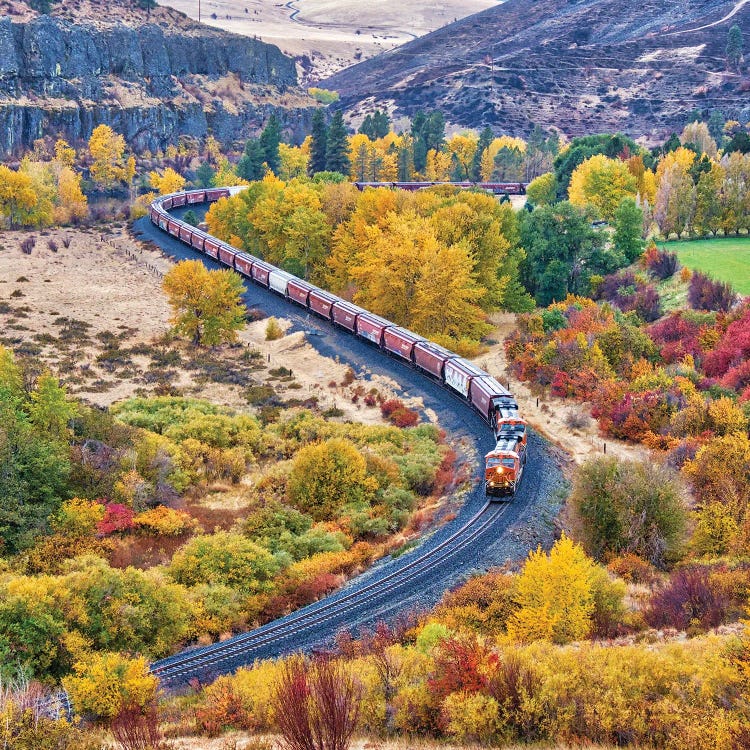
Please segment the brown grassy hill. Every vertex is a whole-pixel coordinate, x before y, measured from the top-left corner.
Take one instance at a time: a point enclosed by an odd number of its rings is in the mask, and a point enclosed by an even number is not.
[[[726,115],[750,117],[750,80],[745,62],[740,72],[727,70],[725,52],[728,30],[736,22],[745,33],[745,52],[750,52],[750,0],[643,0],[635,4],[617,0],[510,0],[503,4],[474,15],[328,78],[322,85],[340,92],[342,107],[356,115],[384,105],[396,114],[412,114],[419,109],[441,108],[451,123],[477,128],[488,125],[501,132],[527,133],[534,122],[557,126],[569,136],[612,129],[655,138],[683,125],[689,110],[719,108]]]

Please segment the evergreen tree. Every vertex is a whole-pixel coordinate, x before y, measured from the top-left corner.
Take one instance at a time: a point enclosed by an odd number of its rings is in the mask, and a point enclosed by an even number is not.
[[[493,138],[493,133],[489,127],[485,127],[481,133],[478,142],[477,147],[472,164],[470,176],[472,181],[478,182],[481,178],[480,169],[481,171],[481,159],[484,152],[492,142]]]
[[[445,140],[445,121],[441,112],[437,111],[427,114],[420,110],[415,115],[412,121],[411,135],[414,141],[413,152],[414,168],[415,172],[422,172],[426,169],[427,154],[430,149],[437,151],[441,148]]]
[[[390,132],[391,122],[386,112],[378,110],[376,110],[373,116],[372,120],[375,139],[383,138]]]
[[[723,114],[720,110],[712,110],[707,123],[708,128],[711,135],[718,144],[720,144],[722,138],[725,119]]]
[[[327,141],[328,133],[322,108],[317,108],[313,115],[309,165],[308,170],[311,176],[315,174],[326,170],[326,163]]]
[[[244,152],[237,166],[237,173],[239,177],[249,181],[256,181],[262,179],[265,173],[264,167],[265,157],[265,151],[259,139],[252,138],[247,141]]]
[[[259,139],[265,157],[265,161],[271,171],[277,176],[281,166],[281,161],[279,149],[281,134],[281,130],[279,122],[276,116],[272,113]]]
[[[743,39],[742,32],[739,26],[735,24],[730,29],[728,33],[728,37],[726,49],[727,62],[729,67],[739,72],[740,63],[742,59],[743,47]]]
[[[373,120],[372,116],[368,114],[364,119],[358,131],[360,133],[368,136],[371,140],[375,140],[375,129]]]
[[[348,141],[346,128],[343,121],[343,116],[341,112],[337,112],[334,116],[328,130],[328,135],[326,145],[326,170],[343,174],[348,176],[350,169],[350,160],[348,154]]]
[[[194,177],[194,182],[197,187],[204,187],[202,188],[210,187],[216,172],[209,162],[206,161],[201,164],[195,172]]]

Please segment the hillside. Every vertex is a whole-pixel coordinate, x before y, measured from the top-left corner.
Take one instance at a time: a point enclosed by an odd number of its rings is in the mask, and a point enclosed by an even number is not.
[[[533,123],[556,125],[569,135],[618,130],[655,139],[672,130],[681,128],[692,108],[719,108],[726,115],[750,117],[750,80],[744,67],[744,76],[727,70],[725,52],[728,30],[734,22],[744,29],[750,28],[750,3],[746,0],[694,0],[678,3],[667,0],[651,0],[627,5],[627,18],[623,14],[623,4],[614,0],[537,0],[512,0],[450,25],[385,54],[359,64],[327,79],[322,85],[340,92],[342,106],[356,118],[380,105],[395,113],[409,115],[420,109],[440,108],[455,125],[478,128],[488,125],[499,131],[517,134],[529,133]]]
[[[88,137],[95,126],[104,122],[123,134],[133,149],[156,151],[175,141],[178,134],[201,138],[212,132],[222,143],[250,136],[275,111],[292,137],[302,137],[314,103],[298,88],[294,62],[272,45],[197,24],[171,8],[155,8],[150,14],[127,3],[113,7],[97,0],[87,0],[74,6],[54,5],[52,15],[37,15],[24,3],[0,3],[0,157],[19,152],[44,135],[61,135],[73,143]]]
[[[302,81],[320,80],[358,62],[403,44],[457,19],[462,18],[492,6],[502,0],[415,0],[407,4],[391,0],[382,0],[377,3],[364,3],[358,0],[294,0],[284,3],[270,3],[265,0],[212,0],[211,4],[203,3],[201,19],[203,23],[229,31],[255,37],[279,46],[284,53],[296,58]],[[194,0],[161,0],[162,4],[171,6],[195,19],[198,15],[198,3]]]

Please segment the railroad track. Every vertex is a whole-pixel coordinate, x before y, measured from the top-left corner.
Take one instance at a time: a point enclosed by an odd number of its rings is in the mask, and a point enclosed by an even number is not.
[[[204,675],[213,668],[226,662],[228,667],[234,668],[251,662],[255,651],[280,639],[285,639],[321,625],[371,601],[395,593],[403,586],[413,584],[414,577],[429,570],[473,543],[506,511],[507,505],[489,502],[450,536],[432,549],[416,557],[398,569],[369,584],[342,596],[324,600],[278,622],[267,625],[227,641],[159,661],[152,665],[152,671],[160,680],[163,686],[168,687],[185,683],[198,674]]]

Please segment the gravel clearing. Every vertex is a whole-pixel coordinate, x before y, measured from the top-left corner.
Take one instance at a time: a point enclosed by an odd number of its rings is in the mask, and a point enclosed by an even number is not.
[[[196,676],[203,682],[257,659],[277,656],[294,651],[319,649],[331,644],[337,632],[346,628],[355,634],[362,628],[369,628],[380,620],[391,621],[408,614],[423,612],[434,606],[446,590],[457,585],[471,575],[499,565],[518,566],[532,549],[551,546],[555,535],[555,521],[565,496],[567,484],[562,470],[568,460],[565,454],[532,431],[529,438],[529,458],[521,486],[512,502],[503,504],[504,509],[472,546],[449,557],[431,569],[414,573],[393,593],[369,600],[304,631],[248,651],[208,674],[205,670]],[[414,548],[396,558],[386,557],[326,599],[297,612],[315,612],[321,605],[357,591],[381,577],[398,570],[444,541],[485,505],[483,486],[483,455],[494,446],[490,430],[469,406],[438,383],[349,334],[333,327],[273,293],[248,283],[245,298],[247,304],[267,314],[291,320],[293,329],[305,332],[307,340],[321,355],[337,359],[351,366],[364,380],[374,375],[389,377],[401,385],[401,398],[420,397],[424,406],[422,412],[433,412],[459,452],[472,466],[471,485],[463,490],[454,520],[426,534]],[[154,228],[145,217],[134,225],[136,234],[159,245],[166,254],[178,260],[201,258],[210,269],[221,266]],[[157,662],[154,667],[173,662],[177,656]],[[284,618],[259,630],[288,620]]]

